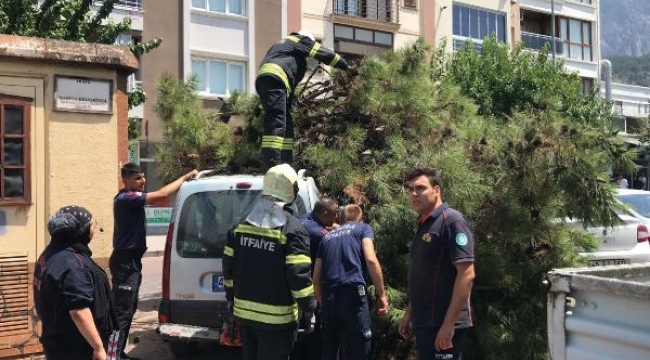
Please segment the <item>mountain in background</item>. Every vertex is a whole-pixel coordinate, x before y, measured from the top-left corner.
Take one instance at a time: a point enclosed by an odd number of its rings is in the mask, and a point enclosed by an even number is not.
[[[612,65],[613,81],[621,83],[650,87],[650,0],[600,0],[600,14],[601,48],[602,58],[611,60]]]
[[[601,49],[603,58],[622,55],[638,57],[650,53],[650,0],[600,0]]]

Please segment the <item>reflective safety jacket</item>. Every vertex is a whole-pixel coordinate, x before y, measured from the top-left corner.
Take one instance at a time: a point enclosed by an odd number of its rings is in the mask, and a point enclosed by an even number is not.
[[[223,273],[227,300],[234,302],[234,315],[248,324],[269,329],[294,329],[298,320],[299,308],[303,311],[313,311],[315,307],[314,293],[310,273],[310,260],[309,238],[303,226],[298,219],[287,213],[287,222],[280,228],[262,228],[245,222],[237,225],[229,231],[223,257]]]
[[[287,94],[291,94],[298,84],[304,77],[307,67],[307,58],[313,58],[322,63],[344,70],[348,69],[348,63],[338,54],[305,36],[297,35],[291,35],[272,46],[268,51],[259,70],[258,77],[263,76],[272,76],[277,78],[285,84],[287,90]]]

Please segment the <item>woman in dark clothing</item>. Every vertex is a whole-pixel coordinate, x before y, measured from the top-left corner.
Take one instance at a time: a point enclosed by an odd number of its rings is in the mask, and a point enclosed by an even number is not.
[[[105,272],[90,258],[92,254],[88,246],[98,224],[87,209],[77,206],[68,206],[60,209],[49,221],[48,230],[51,236],[51,242],[40,256],[35,266],[34,279],[34,292],[36,309],[42,324],[42,332],[40,340],[44,348],[46,359],[51,360],[65,359],[94,360],[102,360],[107,359],[106,349],[113,334],[115,319],[111,304],[109,284]]]

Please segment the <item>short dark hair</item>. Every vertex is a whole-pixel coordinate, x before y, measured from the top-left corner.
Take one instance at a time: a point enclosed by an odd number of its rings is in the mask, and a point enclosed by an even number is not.
[[[324,195],[319,197],[319,199],[314,205],[313,211],[317,214],[321,214],[327,211],[332,213],[335,212],[334,206],[339,204],[338,203],[337,201],[334,197],[326,195]]]
[[[137,164],[131,163],[126,163],[121,169],[121,177],[124,178],[129,178],[135,175],[138,175],[143,173],[142,169]]]
[[[410,182],[421,176],[426,176],[429,181],[431,186],[438,186],[443,187],[442,183],[441,172],[437,170],[430,167],[424,166],[418,166],[405,171],[404,178],[405,182]]]

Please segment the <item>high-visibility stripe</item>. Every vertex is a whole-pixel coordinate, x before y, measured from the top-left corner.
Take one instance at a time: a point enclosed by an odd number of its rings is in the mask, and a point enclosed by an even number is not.
[[[286,39],[297,43],[301,40],[298,37],[294,36],[287,36],[287,38]]]
[[[266,135],[265,134],[262,138],[262,141],[277,142],[283,143],[285,140],[285,138],[280,136]]]
[[[291,291],[294,298],[297,298],[295,299],[306,297],[314,294],[313,284],[303,289],[296,291]]]
[[[340,61],[341,57],[339,54],[335,54],[335,56],[331,63],[330,62],[329,66],[334,66]]]
[[[317,42],[315,42],[315,43],[311,50],[309,54],[309,58],[314,58],[314,57],[317,53],[321,46],[321,44]]]
[[[230,257],[234,256],[234,249],[232,247],[226,246],[224,248],[224,255],[230,256]]]
[[[245,224],[239,224],[236,228],[234,232],[239,233],[251,234],[276,239],[282,244],[286,243],[286,237],[281,230],[275,229],[267,229]]]
[[[282,145],[282,149],[285,150],[292,150],[294,146],[294,140],[290,138],[285,138],[283,143]]]
[[[287,92],[291,92],[291,86],[288,78],[282,67],[276,64],[272,63],[265,63],[260,67],[258,76],[265,75],[273,75],[281,80],[285,85]]]
[[[292,314],[298,309],[297,304],[287,305],[288,306],[266,304],[247,300],[240,299],[236,297],[234,299],[234,306],[237,308],[263,313],[275,315],[283,315]]]
[[[233,279],[224,279],[224,285],[227,287],[234,287],[234,283]]]
[[[278,150],[282,150],[284,144],[286,140],[285,138],[278,136],[274,136],[268,135],[262,137],[262,148],[266,148]]]
[[[279,150],[283,150],[283,144],[264,142],[262,142],[261,147],[264,149],[270,149]]]
[[[285,263],[288,264],[311,264],[311,259],[309,256],[305,255],[287,255],[285,259]]]
[[[297,322],[298,318],[298,312],[297,308],[293,314],[285,315],[273,315],[265,314],[243,309],[239,308],[235,306],[233,311],[234,315],[241,319],[245,319],[262,323],[277,325],[288,324]]]

